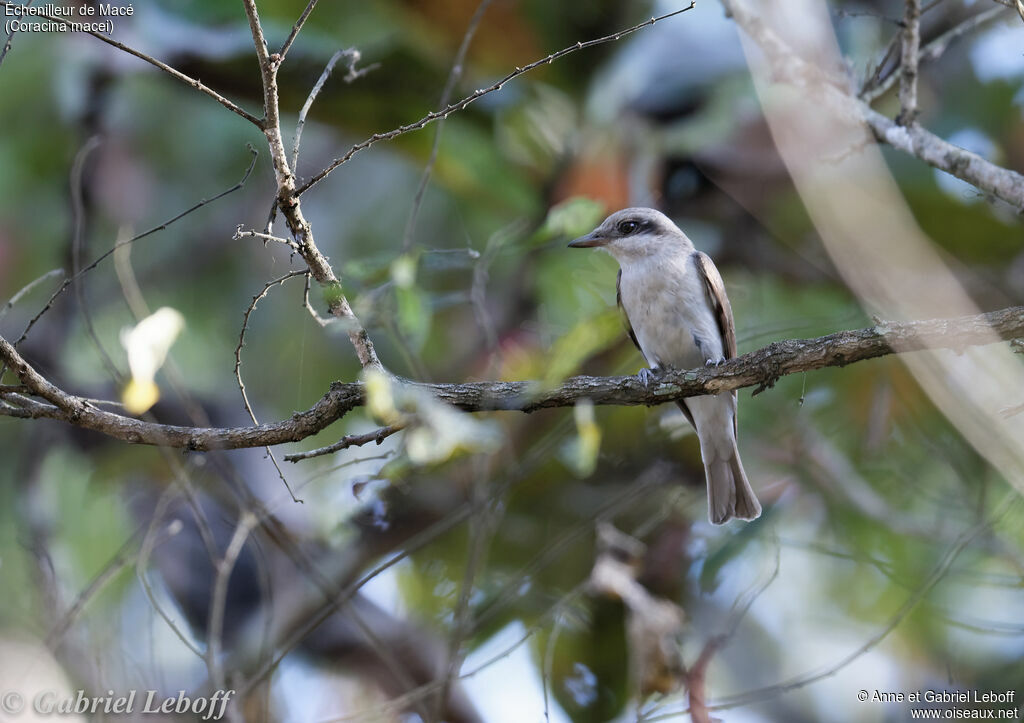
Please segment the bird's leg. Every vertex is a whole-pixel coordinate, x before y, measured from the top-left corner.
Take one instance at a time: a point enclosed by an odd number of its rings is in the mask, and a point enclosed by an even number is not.
[[[717,367],[726,361],[725,357],[723,356],[713,359],[708,354],[706,346],[703,339],[694,332],[692,332],[691,335],[695,345],[700,353],[705,357],[705,366],[712,366]]]

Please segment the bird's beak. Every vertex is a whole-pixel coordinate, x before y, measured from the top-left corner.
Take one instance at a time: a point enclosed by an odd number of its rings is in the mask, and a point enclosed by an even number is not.
[[[597,229],[589,234],[579,237],[567,245],[572,248],[586,248],[603,246],[610,240],[599,235]]]

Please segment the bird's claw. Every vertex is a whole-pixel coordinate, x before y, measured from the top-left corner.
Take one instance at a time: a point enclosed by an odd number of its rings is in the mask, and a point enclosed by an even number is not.
[[[656,375],[650,368],[641,368],[637,375],[638,378],[645,388],[649,388],[650,384],[656,379]]]
[[[710,367],[717,367],[725,363],[726,359],[724,357],[715,360],[709,359],[705,361],[705,366]]]

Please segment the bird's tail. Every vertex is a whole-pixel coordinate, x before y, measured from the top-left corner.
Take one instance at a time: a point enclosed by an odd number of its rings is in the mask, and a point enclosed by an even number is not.
[[[760,516],[761,507],[745,474],[737,447],[733,446],[731,457],[725,458],[717,457],[705,465],[708,491],[709,517],[713,524],[723,524],[733,518],[752,520]]]

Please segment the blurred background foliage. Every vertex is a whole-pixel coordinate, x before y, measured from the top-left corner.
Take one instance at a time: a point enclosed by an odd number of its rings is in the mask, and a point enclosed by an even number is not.
[[[132,447],[59,425],[0,418],[0,637],[46,639],[74,687],[200,689],[208,672],[154,611],[157,603],[202,650],[212,577],[195,519],[207,517],[221,551],[243,509],[266,509],[295,546],[346,584],[384,561],[401,559],[360,589],[384,624],[467,674],[460,686],[484,721],[635,719],[622,605],[587,595],[583,587],[594,561],[594,521],[605,519],[648,544],[641,582],[687,611],[683,656],[691,663],[711,636],[730,631],[731,610],[760,585],[768,584],[708,668],[709,696],[717,701],[830,667],[892,625],[884,640],[816,684],[789,691],[770,689],[721,717],[729,721],[903,720],[905,707],[856,704],[856,690],[974,689],[1024,692],[1024,528],[1015,496],[926,398],[898,359],[889,358],[787,378],[755,398],[741,391],[740,448],[766,514],[752,525],[708,526],[698,443],[675,408],[600,407],[592,411],[601,445],[586,413],[480,414],[466,429],[443,422],[425,434],[460,433],[443,459],[408,453],[409,434],[282,469],[301,504],[295,504],[263,450],[201,455]],[[302,198],[306,215],[389,370],[419,380],[540,379],[551,385],[574,373],[633,374],[642,363],[614,312],[614,261],[564,245],[622,205],[654,205],[668,212],[724,272],[744,353],[779,339],[871,325],[832,267],[770,143],[733,26],[714,1],[697,8],[617,42],[574,54],[511,83],[449,118],[407,252],[403,237],[437,125],[361,152]],[[147,308],[175,307],[187,321],[163,374],[156,419],[176,423],[248,424],[232,372],[244,310],[266,282],[302,266],[282,245],[232,237],[236,227],[262,228],[273,196],[273,174],[262,135],[208,98],[87,36],[20,34],[0,69],[5,124],[0,149],[0,300],[52,268],[78,269],[122,239],[150,228],[239,182],[256,147],[260,155],[245,186],[106,260],[54,304],[20,348],[59,385],[88,397],[117,398],[119,391],[83,321],[87,312],[102,347],[123,374],[127,367],[118,333],[137,320],[125,299],[136,285]],[[313,106],[297,170],[306,179],[365,137],[415,120],[436,107],[477,0],[319,3],[280,72],[287,129],[333,51],[354,46],[371,72],[349,84],[340,65]],[[922,67],[923,125],[1007,167],[1024,168],[1024,26],[1009,10]],[[887,151],[892,170],[916,216],[983,309],[1001,308],[1024,299],[1024,246],[1019,217],[911,158]],[[333,381],[356,379],[360,369],[343,330],[319,326],[303,309],[303,280],[297,277],[271,290],[250,318],[241,370],[258,419],[270,422],[312,405]],[[146,0],[117,24],[117,38],[175,66],[259,114],[259,75],[241,4]],[[424,708],[382,705],[397,690],[357,655],[363,642],[341,624],[315,632],[271,675],[270,693],[245,709],[255,719],[324,720],[369,711],[365,719],[425,718]],[[675,8],[670,3],[494,1],[484,14],[453,97],[459,98],[548,53]],[[225,643],[260,636],[250,624],[267,604],[267,580],[278,605],[313,576],[300,565],[285,564],[262,530],[231,577]],[[829,2],[853,78],[867,78],[898,28],[899,1]],[[162,493],[193,500],[169,510],[186,524],[177,536],[157,535],[151,559],[139,549]],[[41,284],[0,319],[0,334],[14,340],[60,282]],[[260,0],[270,46],[279,47],[304,3]],[[926,15],[926,37],[991,3],[941,0]],[[296,447],[310,449],[376,426],[363,409]],[[57,640],[52,632],[79,594],[101,575],[104,585]],[[648,717],[679,715],[686,703],[678,694],[646,703]],[[948,562],[966,530],[1005,511]],[[898,109],[891,93],[875,104],[886,113]]]

